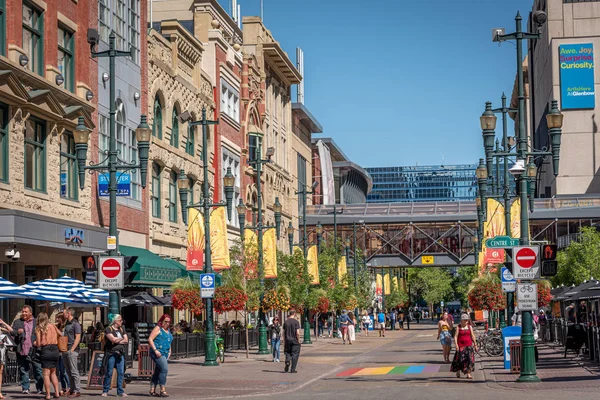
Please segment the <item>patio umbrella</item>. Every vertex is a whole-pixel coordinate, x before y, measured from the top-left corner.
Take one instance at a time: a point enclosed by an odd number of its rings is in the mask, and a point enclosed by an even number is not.
[[[31,291],[38,295],[36,299],[50,302],[73,303],[82,306],[86,305],[91,306],[105,306],[107,303],[92,296],[89,292],[71,287],[71,288],[66,287],[56,280],[54,279],[44,279],[44,280],[32,282],[21,286],[23,288]]]
[[[85,285],[83,282],[65,275],[63,277],[53,280],[58,284],[64,287],[73,292],[80,297],[78,294],[81,293],[90,297],[94,297],[101,300],[108,300],[109,296],[109,292],[103,289],[94,288],[90,285]]]
[[[158,298],[146,292],[140,292],[136,294],[125,298],[124,300],[133,302],[137,302],[138,305],[147,306],[165,306],[165,303]]]
[[[12,282],[0,277],[0,298],[8,299],[27,298],[36,298],[37,294],[18,285]]]

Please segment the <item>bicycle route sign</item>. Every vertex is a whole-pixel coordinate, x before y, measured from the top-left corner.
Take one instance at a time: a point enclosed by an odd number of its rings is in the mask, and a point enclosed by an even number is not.
[[[539,247],[537,246],[520,246],[513,248],[513,274],[515,279],[520,280],[528,280],[539,279],[540,277]]]
[[[503,292],[515,292],[516,288],[516,281],[513,276],[509,269],[505,267],[501,267],[501,276],[502,288]]]
[[[212,273],[205,274],[200,274],[200,284],[201,298],[208,298],[212,299],[214,297],[215,287],[215,275]]]
[[[516,292],[517,294],[517,302],[519,310],[524,311],[533,311],[537,310],[538,302],[537,287],[537,283],[518,283]]]

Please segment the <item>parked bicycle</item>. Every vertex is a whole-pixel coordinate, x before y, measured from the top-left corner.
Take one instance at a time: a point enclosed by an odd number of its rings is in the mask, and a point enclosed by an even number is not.
[[[504,350],[503,347],[504,346],[500,330],[488,330],[478,335],[477,339],[478,347],[477,355],[481,355],[480,352],[482,349],[488,356],[493,357],[501,356]]]

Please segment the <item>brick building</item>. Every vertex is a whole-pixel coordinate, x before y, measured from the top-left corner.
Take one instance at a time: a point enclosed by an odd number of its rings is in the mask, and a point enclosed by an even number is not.
[[[86,30],[97,25],[97,1],[1,0],[0,20],[0,126],[0,249],[15,248],[21,253],[18,260],[1,259],[0,264],[0,275],[20,284],[30,281],[67,274],[81,279],[81,255],[106,248],[106,230],[94,226],[91,213],[93,197],[89,182],[83,190],[79,189],[72,133],[80,116],[84,117],[85,123],[91,130],[96,127],[97,76],[98,72],[91,60]],[[22,302],[13,301],[9,310],[5,301],[0,310],[2,318],[12,317]]]

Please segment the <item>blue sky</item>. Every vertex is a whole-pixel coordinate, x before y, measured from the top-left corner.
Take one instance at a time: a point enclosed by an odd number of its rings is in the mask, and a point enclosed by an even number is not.
[[[322,136],[332,137],[350,159],[363,166],[424,165],[474,163],[483,153],[479,121],[486,100],[498,107],[503,90],[510,97],[516,72],[516,49],[514,44],[506,42],[499,46],[491,41],[493,27],[505,27],[507,32],[515,31],[514,17],[520,9],[525,25],[533,0],[360,0],[264,0],[264,23],[295,63],[295,47],[303,48],[305,63],[305,104],[325,129]],[[260,15],[260,0],[238,0],[242,15]],[[228,11],[229,0],[219,0]]]

